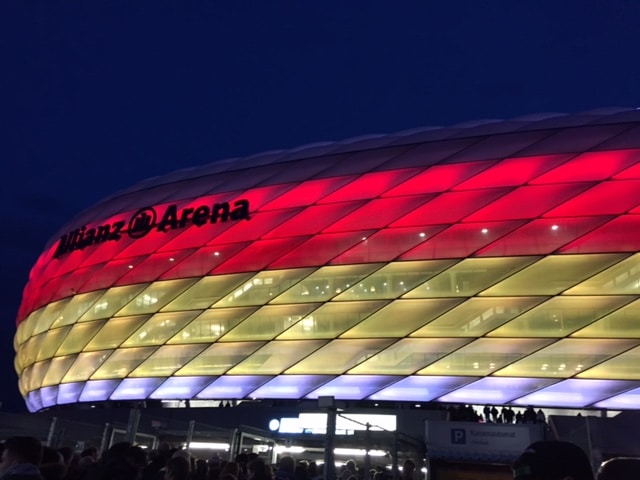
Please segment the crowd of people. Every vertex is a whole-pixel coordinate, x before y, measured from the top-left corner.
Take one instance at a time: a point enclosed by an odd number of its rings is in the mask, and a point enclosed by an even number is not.
[[[44,445],[32,436],[15,436],[0,444],[0,480],[319,480],[323,479],[321,466],[314,461],[298,460],[291,456],[281,456],[277,464],[273,465],[256,454],[239,453],[232,462],[214,455],[207,459],[197,458],[184,449],[172,447],[168,444],[161,444],[157,450],[150,452],[137,445],[126,442],[116,443],[101,455],[96,447],[89,447],[78,453],[67,447],[57,449]],[[338,471],[338,480],[364,480],[363,468],[357,468],[355,461],[349,460]],[[391,473],[383,468],[373,468],[367,477],[372,480],[391,480]],[[414,472],[415,464],[410,460],[406,460],[404,472]],[[410,477],[401,480],[414,480]]]
[[[485,405],[479,414],[472,405],[457,405],[453,406],[449,406],[447,412],[449,421],[464,421],[490,423],[521,424],[546,424],[546,416],[542,409],[535,410],[531,405],[517,412],[509,406],[503,406],[499,408],[494,405]]]
[[[319,480],[323,478],[321,467],[313,461],[297,460],[291,456],[282,456],[276,465],[271,465],[256,454],[240,454],[232,461],[225,461],[216,456],[206,459],[197,459],[185,450],[171,447],[166,443],[150,455],[139,446],[125,442],[117,443],[101,454],[94,446],[77,453],[69,448],[55,448],[42,445],[38,439],[28,436],[15,436],[0,444],[0,480]],[[538,441],[530,445],[512,465],[513,480],[640,480],[640,458],[619,457],[606,460],[595,473],[587,455],[578,445],[564,441]],[[365,472],[354,460],[349,460],[336,472],[338,480],[391,480],[392,474],[385,468],[375,468]],[[401,467],[400,480],[417,480],[416,464],[408,458]]]

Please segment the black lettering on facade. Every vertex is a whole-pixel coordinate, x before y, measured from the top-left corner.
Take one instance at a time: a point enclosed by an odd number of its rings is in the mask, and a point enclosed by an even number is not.
[[[109,227],[111,227],[111,231],[107,230],[107,240],[119,240],[121,237],[121,233],[126,223],[125,221],[117,221],[119,222],[115,222]],[[101,240],[104,241],[106,240]]]
[[[249,204],[249,200],[244,199],[234,202],[235,209],[231,213],[231,219],[235,221],[244,219],[248,220],[250,219]]]
[[[207,222],[209,217],[210,211],[209,207],[205,205],[197,207],[194,211],[192,219],[193,224],[199,227],[204,226]]]
[[[186,207],[179,210],[177,204],[169,205],[159,221],[155,223],[155,210],[151,207],[147,207],[137,212],[129,221],[117,221],[89,228],[82,226],[61,236],[56,247],[53,257],[58,258],[64,254],[109,241],[119,241],[126,232],[133,239],[141,238],[153,229],[158,232],[166,233],[171,230],[185,228],[191,225],[202,227],[208,223],[213,224],[231,221],[250,220],[250,205],[248,200],[241,199],[234,202],[232,207],[229,202],[216,203],[211,207],[205,204],[194,207]]]
[[[174,204],[169,206],[165,212],[157,227],[157,231],[161,232],[165,232],[172,229],[176,229],[178,226],[178,222],[177,205]]]
[[[222,203],[213,205],[213,209],[211,215],[210,223],[216,223],[219,218],[221,222],[227,222],[229,215],[229,209],[230,207],[228,202],[224,202]]]

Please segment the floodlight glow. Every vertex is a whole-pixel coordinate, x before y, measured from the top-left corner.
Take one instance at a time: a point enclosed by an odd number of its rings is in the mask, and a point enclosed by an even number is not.
[[[190,442],[187,448],[194,450],[214,450],[229,451],[230,445],[226,443],[204,442]]]

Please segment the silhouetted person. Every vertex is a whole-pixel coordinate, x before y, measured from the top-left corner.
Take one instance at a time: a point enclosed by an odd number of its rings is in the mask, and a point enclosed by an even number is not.
[[[39,467],[42,456],[42,444],[38,439],[28,436],[15,436],[9,438],[4,442],[0,466],[0,479],[5,480],[43,480]]]
[[[406,459],[402,467],[401,480],[413,480],[416,467],[415,463],[410,459]]]
[[[170,458],[167,462],[164,476],[165,480],[190,480],[190,464],[188,460],[183,456],[179,455],[175,455]]]
[[[293,480],[295,471],[295,459],[291,456],[286,455],[281,457],[278,463],[278,467],[275,473],[275,480]]]
[[[531,444],[513,464],[513,480],[594,480],[594,476],[590,461],[585,452],[578,446],[572,443],[563,441],[539,441]]]

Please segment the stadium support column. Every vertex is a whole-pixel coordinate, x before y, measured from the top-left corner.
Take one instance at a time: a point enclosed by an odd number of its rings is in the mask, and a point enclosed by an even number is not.
[[[130,411],[127,428],[126,437],[126,441],[132,444],[135,444],[135,441],[140,418],[140,410],[137,408],[132,408]]]
[[[55,448],[56,447],[55,442],[55,433],[57,425],[58,419],[57,417],[53,417],[51,421],[49,430],[47,438],[47,446]]]
[[[335,440],[336,424],[337,411],[334,397],[330,396],[318,397],[318,406],[325,409],[327,413],[326,435],[324,455],[323,480],[336,480],[336,475],[334,449]]]
[[[370,472],[371,466],[370,450],[371,446],[371,426],[369,422],[367,422],[366,425],[365,449],[364,470],[364,480],[371,480]]]
[[[186,443],[186,447],[187,451],[191,452],[191,443],[192,441],[195,428],[195,420],[190,420],[189,422],[187,436]]]

